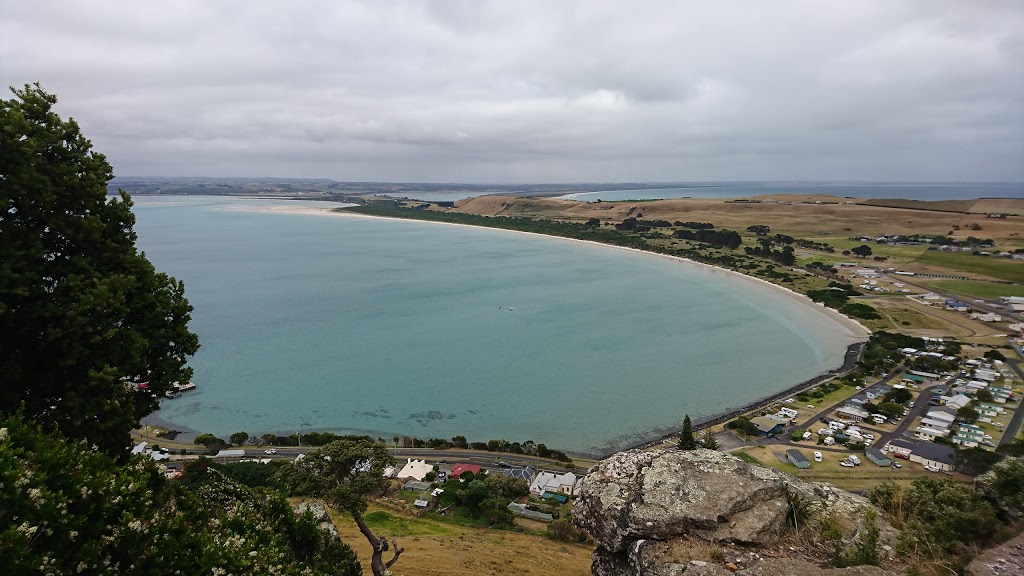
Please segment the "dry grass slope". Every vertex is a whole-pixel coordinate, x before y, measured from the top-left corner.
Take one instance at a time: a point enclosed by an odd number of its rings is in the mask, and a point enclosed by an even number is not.
[[[593,547],[553,541],[543,537],[512,532],[460,526],[430,519],[422,519],[396,509],[373,506],[370,510],[374,522],[367,521],[379,532],[395,536],[405,552],[391,570],[395,576],[495,576],[499,575],[560,576],[589,576]],[[369,561],[371,549],[350,518],[331,512],[331,516],[343,540],[354,548],[363,566],[365,575],[370,576]]]

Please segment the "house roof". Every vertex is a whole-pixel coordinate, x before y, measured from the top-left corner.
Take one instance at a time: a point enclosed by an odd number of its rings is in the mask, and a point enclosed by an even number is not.
[[[416,460],[408,459],[407,462],[398,473],[396,477],[399,478],[412,478],[416,480],[423,480],[427,474],[433,471],[433,465],[427,463],[423,460]]]
[[[841,413],[848,414],[856,416],[863,418],[868,416],[870,414],[868,412],[859,408],[854,407],[850,406],[844,406],[836,410],[836,412]]]
[[[751,419],[751,423],[755,425],[760,431],[765,433],[773,431],[777,427],[782,426],[783,422],[771,417],[765,416],[760,416]]]
[[[925,459],[940,462],[951,465],[955,463],[955,449],[948,445],[925,442],[918,442],[913,450],[914,454]]]
[[[533,477],[535,470],[532,466],[526,466],[524,467],[503,469],[501,473],[505,476],[530,481]]]
[[[888,444],[895,447],[902,448],[914,451],[917,447],[917,443],[905,440],[899,439],[895,439],[888,442]]]
[[[450,475],[453,478],[459,478],[463,472],[470,472],[474,475],[480,474],[481,468],[479,465],[460,463],[457,464],[453,465]]]
[[[875,459],[875,460],[890,459],[888,455],[876,448],[872,447],[868,447],[865,452],[869,456]]]
[[[794,449],[787,450],[787,455],[793,460],[799,462],[809,462],[809,459],[802,453],[798,450]]]
[[[574,487],[578,481],[578,477],[571,472],[566,472],[562,474],[558,474],[553,472],[541,471],[535,477],[531,485],[531,492],[542,493],[546,491],[557,492],[560,486],[567,486]]]

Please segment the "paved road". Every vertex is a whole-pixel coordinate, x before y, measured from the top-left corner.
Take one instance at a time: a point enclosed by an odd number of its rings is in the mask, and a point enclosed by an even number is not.
[[[992,304],[987,301],[977,301],[978,299],[962,295],[955,294],[938,290],[930,286],[917,283],[906,278],[915,278],[904,276],[891,276],[887,274],[883,274],[887,279],[911,285],[949,299],[965,301],[972,306],[1010,318],[1018,321],[1022,318],[1018,315],[1006,312],[1008,307]]]
[[[1024,424],[1024,402],[1018,401],[1014,415],[1008,424],[999,443],[1000,446],[1011,444],[1020,432],[1022,424]],[[1020,361],[1008,359],[1006,362],[1024,381],[1024,371],[1021,370]]]
[[[399,448],[394,461],[400,466],[409,458],[420,459],[435,463],[446,461],[453,463],[472,463],[491,470],[502,470],[498,462],[504,462],[516,467],[529,465],[538,468],[560,468],[553,461],[539,458],[516,454],[455,450],[441,450],[417,448]],[[277,447],[274,455],[264,455],[265,448],[246,448],[246,458],[264,458],[292,460],[299,455],[317,450],[313,447]],[[577,474],[586,473],[586,467],[571,470]],[[192,454],[207,454],[202,449],[189,452]],[[182,461],[164,461],[173,466]],[[238,460],[233,458],[216,460],[233,461]],[[396,450],[391,449],[393,456]]]

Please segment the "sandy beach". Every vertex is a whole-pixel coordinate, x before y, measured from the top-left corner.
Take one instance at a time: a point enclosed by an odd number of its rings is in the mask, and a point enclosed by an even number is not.
[[[844,331],[848,344],[866,341],[871,331],[857,321],[840,313],[836,310],[814,302],[807,296],[773,283],[735,271],[681,257],[656,253],[643,250],[598,242],[530,232],[457,223],[378,216],[332,210],[352,205],[350,204],[333,206],[329,208],[317,206],[241,206],[230,208],[235,210],[298,215],[329,216],[382,219],[398,221],[410,221],[431,224],[466,227],[539,237],[603,247],[700,267],[716,274],[721,274],[775,290],[789,299],[804,306],[815,313],[821,314],[835,321]]]

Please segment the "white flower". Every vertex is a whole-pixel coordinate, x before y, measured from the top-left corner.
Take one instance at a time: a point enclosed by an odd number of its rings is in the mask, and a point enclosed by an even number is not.
[[[2,442],[6,440],[8,436],[8,430],[5,426],[5,428],[0,428],[0,442]]]

